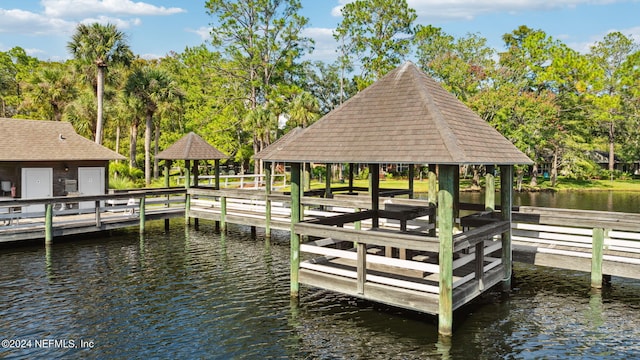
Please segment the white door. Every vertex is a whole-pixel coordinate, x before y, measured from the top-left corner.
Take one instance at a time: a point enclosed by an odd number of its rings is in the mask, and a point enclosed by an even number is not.
[[[38,198],[45,198],[52,197],[53,193],[53,168],[22,168],[22,179],[21,183],[22,187],[21,194],[23,199]],[[44,212],[44,205],[31,205],[22,207],[22,212]]]
[[[79,194],[84,196],[89,195],[100,195],[105,193],[105,172],[103,167],[78,167],[78,190]],[[79,209],[95,208],[95,202],[90,201],[88,202],[79,202]]]

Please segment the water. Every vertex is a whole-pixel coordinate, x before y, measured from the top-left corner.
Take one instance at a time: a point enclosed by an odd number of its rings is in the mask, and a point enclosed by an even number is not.
[[[24,345],[22,349],[0,348],[0,358],[15,359],[51,358],[114,359],[182,358],[243,359],[281,358],[304,359],[561,359],[640,358],[640,281],[613,277],[611,286],[598,293],[589,289],[589,274],[515,264],[514,290],[507,296],[497,293],[486,294],[475,303],[456,314],[454,335],[449,339],[438,339],[436,319],[430,316],[386,307],[325,291],[302,287],[299,307],[289,301],[289,235],[285,232],[277,233],[270,242],[265,241],[259,229],[257,238],[253,240],[247,227],[232,226],[226,237],[215,233],[211,222],[201,222],[201,231],[185,230],[179,221],[174,221],[168,234],[163,234],[161,222],[153,223],[142,240],[136,232],[118,232],[116,236],[56,243],[47,249],[42,245],[0,249],[0,338],[13,340],[10,345]]]

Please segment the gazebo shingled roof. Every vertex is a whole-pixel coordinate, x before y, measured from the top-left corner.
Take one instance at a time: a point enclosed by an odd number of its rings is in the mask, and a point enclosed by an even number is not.
[[[172,160],[218,160],[227,158],[229,157],[211,145],[192,131],[177,141],[169,147],[157,155],[157,159]]]
[[[279,141],[257,154],[256,158],[264,161],[338,163],[346,162],[375,163],[484,164],[508,165],[533,163],[530,159],[490,125],[411,62],[406,62],[307,128],[297,131],[295,135],[285,141]]]

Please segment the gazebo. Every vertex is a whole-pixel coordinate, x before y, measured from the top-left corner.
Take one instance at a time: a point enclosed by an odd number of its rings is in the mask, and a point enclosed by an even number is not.
[[[201,137],[192,131],[181,138],[162,152],[158,153],[157,158],[165,161],[165,186],[169,188],[170,182],[170,173],[171,162],[175,160],[185,160],[185,188],[189,189],[192,185],[191,180],[191,173],[193,173],[193,185],[198,186],[198,162],[202,160],[214,160],[215,176],[215,189],[220,189],[220,161],[229,157],[211,145]],[[188,224],[189,218],[190,197],[188,193],[185,204],[185,220]],[[193,161],[193,170],[191,170],[191,161]]]
[[[291,164],[291,295],[297,297],[300,283],[345,293],[370,300],[437,314],[439,319],[439,333],[447,335],[452,333],[453,311],[498,282],[509,284],[511,273],[511,234],[510,229],[514,164],[532,164],[530,159],[486,122],[412,63],[406,62],[307,128],[299,130],[285,141],[277,142],[254,156],[266,162],[283,162]],[[363,230],[347,229],[334,218],[329,222],[304,223],[300,215],[301,189],[300,165],[307,162],[331,164],[340,163],[368,164],[371,176],[371,207],[358,220],[369,219],[372,229]],[[379,227],[379,219],[395,215],[391,209],[380,209],[379,166],[391,163],[437,166],[439,190],[437,196],[437,237],[404,231],[400,235]],[[485,216],[487,229],[482,226],[460,234],[456,224],[459,206],[459,169],[461,165],[500,166],[502,213]],[[436,254],[432,267],[423,267],[406,260],[400,265],[431,270],[437,279],[437,286],[429,286],[426,278],[419,278],[406,290],[398,284],[409,284],[405,277],[390,279],[373,276],[376,270],[370,263],[369,247],[376,243],[405,244],[407,248],[431,249]],[[320,261],[300,267],[300,236],[352,239],[358,257],[355,264],[344,262],[340,271],[334,270],[336,265],[327,255]],[[454,254],[457,258],[464,251],[476,258],[475,280],[458,286],[454,283]],[[482,244],[498,237],[499,248],[491,266],[485,264],[483,251],[494,251]],[[398,267],[401,261],[385,261],[385,266]]]

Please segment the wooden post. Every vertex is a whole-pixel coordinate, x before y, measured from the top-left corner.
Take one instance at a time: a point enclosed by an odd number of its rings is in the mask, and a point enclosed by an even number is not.
[[[227,206],[226,197],[222,196],[224,197],[220,197],[220,222],[221,232],[226,232],[227,228],[226,219]]]
[[[144,196],[140,198],[139,205],[139,213],[140,228],[139,230],[142,235],[145,231],[145,216],[146,218],[145,211],[145,196]]]
[[[366,248],[366,244],[362,243],[358,243],[357,246],[357,293],[363,296],[366,280],[366,257],[367,253]]]
[[[199,185],[199,160],[194,160],[193,163],[193,183],[193,187],[198,187]]]
[[[164,164],[165,166],[165,187],[168,188],[170,187],[170,172],[171,160],[165,160]],[[168,219],[164,219],[164,225],[165,233],[169,231],[170,220],[167,218]],[[166,203],[165,207],[170,207],[170,197],[169,193],[166,197]]]
[[[325,198],[327,198],[327,199],[332,197],[331,184],[332,168],[332,164],[327,162],[326,167],[325,192]]]
[[[380,164],[369,164],[370,174],[370,185],[371,205],[371,209],[374,211],[372,221],[372,228],[379,228],[379,217],[378,213],[379,207],[379,201],[380,191],[379,182]]]
[[[438,189],[436,171],[436,166],[432,164],[429,164],[428,181],[428,201],[430,205],[434,207],[437,205],[437,195]],[[435,237],[436,235],[436,215],[435,210],[433,214],[429,216],[429,223],[433,224],[433,228],[428,231],[428,236]]]
[[[53,203],[47,203],[45,206],[45,245],[49,245],[52,244],[53,240]]]
[[[485,211],[495,211],[495,185],[494,166],[486,166],[485,185]]]
[[[270,239],[271,235],[271,202],[270,197],[272,189],[271,190],[272,182],[272,171],[273,163],[269,163],[269,166],[265,166],[265,236]]]
[[[349,163],[349,170],[348,179],[349,193],[351,193],[353,192],[354,180],[354,172],[355,164],[353,163]]]
[[[409,198],[412,199],[414,198],[414,184],[415,168],[414,164],[409,164],[408,178],[409,192]]]
[[[185,224],[188,225],[190,224],[190,218],[189,214],[190,210],[190,196],[188,192],[190,188],[190,178],[191,180],[190,167],[191,165],[190,160],[185,160],[185,189],[187,189],[187,191],[185,195]]]
[[[598,289],[602,288],[603,280],[602,261],[603,263],[603,251],[605,232],[604,228],[594,228],[592,234],[592,248],[591,271],[591,287]]]
[[[96,227],[99,228],[101,227],[101,220],[100,205],[100,201],[95,201],[95,215]]]
[[[513,169],[513,165],[501,165],[500,168],[501,205],[501,220],[512,222],[512,205],[513,177],[514,173]],[[503,233],[501,237],[502,243],[502,260],[504,268],[503,290],[508,292],[511,288],[512,264],[511,228],[509,225],[508,230]]]
[[[298,299],[299,297],[299,277],[300,255],[300,237],[295,230],[295,225],[300,222],[301,192],[301,168],[300,163],[291,163],[291,218],[290,241],[290,285],[291,297]]]
[[[439,228],[438,236],[439,240],[439,295],[438,328],[439,334],[446,336],[452,336],[453,320],[453,228],[455,219],[454,216],[454,191],[456,187],[454,183],[456,178],[455,174],[458,170],[458,166],[450,165],[439,165],[439,178],[438,205],[437,209]]]
[[[221,189],[220,188],[220,161],[221,160],[218,159],[214,160],[215,182],[214,188],[217,190]]]

